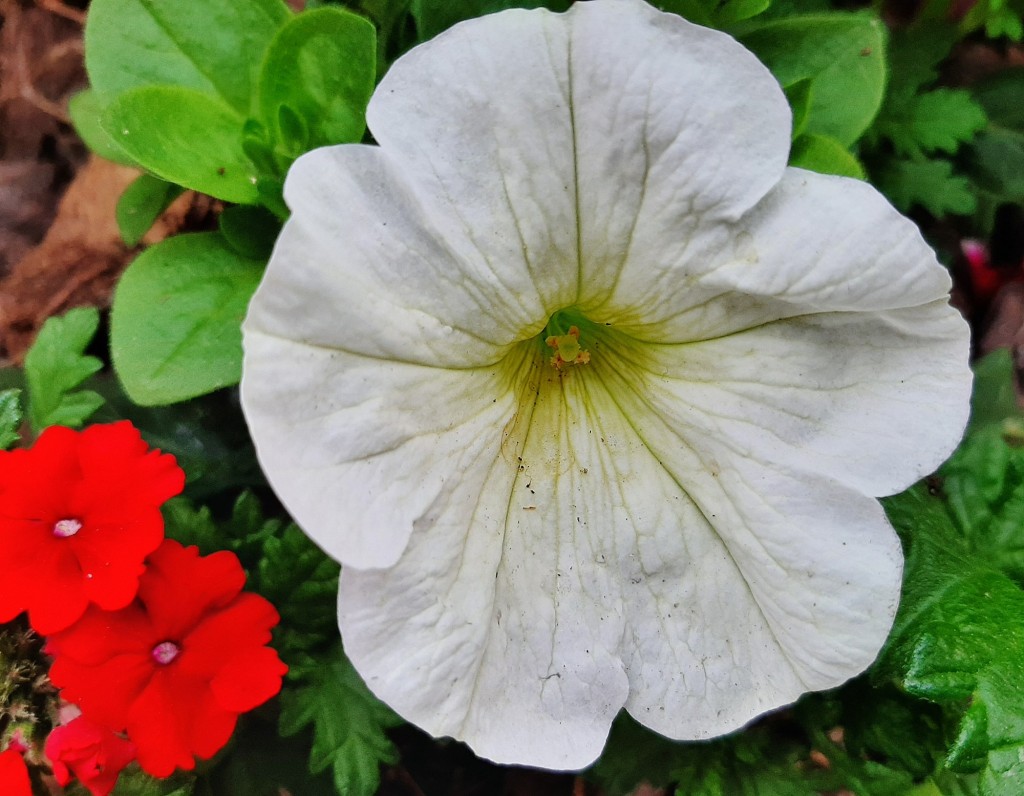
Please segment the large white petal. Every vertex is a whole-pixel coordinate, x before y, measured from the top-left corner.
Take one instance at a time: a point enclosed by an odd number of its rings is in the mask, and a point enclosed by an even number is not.
[[[659,237],[646,238],[643,258],[633,254],[611,297],[602,303],[581,307],[592,319],[655,342],[685,342],[723,336],[783,318],[822,312],[876,312],[931,303],[947,299],[951,280],[913,223],[899,214],[876,189],[860,181],[789,168],[775,188],[741,220],[728,224],[705,224],[686,241],[686,250],[677,256],[674,247],[658,254]]]
[[[508,342],[522,337],[526,323],[537,333],[548,318],[534,291],[514,292],[497,280],[491,271],[481,267],[479,254],[464,258],[444,243],[440,219],[433,219],[381,148],[352,145],[318,149],[298,159],[289,174],[284,193],[293,213],[278,240],[264,278],[250,306],[244,329],[324,348],[343,350],[380,358],[460,368],[492,363],[501,357]],[[244,372],[248,381],[263,379],[248,361]]]
[[[968,337],[963,319],[944,300],[917,307],[876,313],[821,313],[779,321],[729,336],[688,344],[643,346],[643,356],[633,361],[619,357],[622,378],[642,385],[643,402],[635,405],[635,412],[655,412],[669,419],[673,427],[693,440],[715,440],[729,448],[737,459],[748,457],[798,471],[826,476],[873,497],[898,492],[936,469],[954,449],[967,422],[971,384]],[[614,337],[608,337],[609,352],[618,349]]]
[[[383,79],[368,108],[368,124],[375,137],[422,193],[423,203],[457,221],[443,225],[450,246],[457,251],[479,251],[511,290],[539,291],[550,312],[607,294],[634,240],[642,255],[653,247],[665,258],[679,253],[699,225],[737,217],[762,197],[781,176],[788,155],[790,115],[784,96],[768,70],[730,37],[656,10],[640,0],[595,0],[574,5],[567,14],[512,10],[457,26],[399,59]]]
[[[261,465],[277,494],[301,528],[339,562],[361,568],[390,566],[397,560],[415,526],[429,529],[435,521],[434,505],[458,485],[474,484],[481,489],[490,469],[504,463],[510,475],[517,465],[503,442],[517,407],[517,391],[526,387],[524,380],[513,381],[515,361],[480,369],[446,370],[409,363],[384,361],[342,351],[315,347],[250,330],[245,339],[246,376],[241,386],[243,406]]]
[[[599,754],[613,715],[623,703],[644,723],[676,738],[703,738],[737,728],[765,710],[790,702],[806,690],[836,685],[865,668],[883,642],[895,611],[901,568],[899,545],[877,502],[821,477],[787,473],[741,460],[730,473],[716,468],[714,451],[699,453],[646,406],[609,359],[562,374],[543,364],[530,377],[537,396],[523,407],[507,445],[515,445],[522,469],[511,483],[501,461],[480,457],[473,477],[435,503],[432,526],[417,528],[403,557],[391,569],[369,572],[345,569],[338,602],[345,647],[370,687],[400,713],[434,734],[458,736],[487,758],[556,768],[580,768]]]

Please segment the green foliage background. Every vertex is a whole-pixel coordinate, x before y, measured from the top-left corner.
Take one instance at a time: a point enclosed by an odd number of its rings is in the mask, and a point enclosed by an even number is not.
[[[233,744],[195,774],[157,783],[134,771],[123,776],[115,794],[276,796],[283,787],[297,796],[370,796],[379,788],[381,767],[402,760],[393,732],[402,721],[369,693],[337,643],[335,608],[338,569],[292,524],[264,487],[232,391],[242,369],[239,324],[287,211],[281,195],[284,176],[295,157],[317,146],[365,140],[365,108],[377,80],[400,53],[463,20],[513,6],[566,10],[571,0],[358,0],[315,2],[298,15],[278,0],[211,0],[202,4],[203,26],[195,25],[196,3],[153,0],[92,0],[86,31],[86,55],[91,87],[71,102],[76,128],[96,153],[146,171],[122,196],[117,215],[125,242],[134,247],[168,204],[187,187],[225,201],[217,230],[174,237],[142,251],[118,286],[110,319],[109,358],[117,379],[100,372],[106,332],[95,309],[76,310],[46,323],[20,374],[8,371],[0,381],[0,447],[15,445],[25,416],[33,433],[55,423],[73,426],[128,417],[152,443],[176,455],[188,474],[186,494],[165,506],[168,536],[208,552],[226,548],[240,555],[253,587],[273,601],[283,617],[274,642],[292,669],[280,700],[244,719]],[[1024,418],[1015,402],[1011,358],[999,353],[979,362],[971,426],[962,446],[936,476],[884,502],[907,552],[903,601],[888,643],[871,671],[832,693],[816,694],[728,738],[705,743],[672,743],[620,717],[601,760],[583,775],[611,795],[628,793],[642,780],[686,796],[803,796],[847,790],[865,796],[1018,796],[1024,789]],[[794,114],[791,165],[873,181],[897,207],[922,219],[951,218],[974,235],[988,235],[1000,208],[1024,204],[1024,69],[1006,70],[965,88],[944,85],[941,68],[964,37],[1021,39],[1021,0],[979,0],[958,20],[945,0],[926,3],[911,24],[889,29],[879,6],[837,10],[825,0],[657,0],[660,8],[733,34],[769,66],[785,90]]]

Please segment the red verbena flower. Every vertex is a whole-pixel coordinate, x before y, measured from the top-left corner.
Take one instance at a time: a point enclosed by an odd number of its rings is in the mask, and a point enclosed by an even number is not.
[[[0,754],[0,792],[5,796],[32,796],[31,786],[27,767],[21,754],[16,749],[8,749]]]
[[[54,776],[60,785],[67,786],[75,777],[95,796],[106,796],[113,790],[121,770],[136,758],[135,746],[124,738],[84,716],[79,717],[52,730],[46,741],[45,752],[53,767]]]
[[[268,700],[280,690],[281,679],[287,668],[267,644],[279,616],[267,599],[241,591],[246,577],[235,554],[224,551],[200,558],[198,550],[167,539],[148,559],[146,572],[140,579],[137,601],[117,612],[105,612],[91,606],[78,623],[49,639],[45,650],[55,656],[50,679],[63,690],[63,697],[81,707],[83,714],[115,731],[126,730],[138,753],[138,761],[144,770],[157,777],[169,776],[175,768],[193,769],[195,756],[208,759],[226,743],[234,729],[238,715]]]
[[[44,636],[63,629],[79,618],[91,602],[109,611],[126,607],[134,598],[146,556],[159,546],[163,538],[163,521],[159,506],[183,489],[185,479],[173,456],[149,449],[137,430],[128,421],[104,425],[94,425],[80,432],[63,427],[48,427],[30,449],[0,452],[0,622],[7,622],[26,609],[33,628]]]

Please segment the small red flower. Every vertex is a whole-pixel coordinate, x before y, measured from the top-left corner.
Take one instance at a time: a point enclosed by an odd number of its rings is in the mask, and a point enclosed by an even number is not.
[[[46,429],[31,449],[0,452],[0,623],[8,621],[27,609],[32,627],[43,636],[63,629],[79,618],[91,602],[109,611],[123,608],[134,599],[145,557],[158,547],[163,538],[163,521],[159,506],[183,489],[185,479],[173,456],[150,449],[128,421],[105,425],[94,425],[81,432],[58,426]]]
[[[8,749],[0,754],[0,792],[5,796],[32,796],[31,785],[27,767],[21,754],[16,749]]]
[[[46,739],[45,752],[52,764],[54,775],[60,785],[67,786],[75,777],[95,796],[106,796],[113,790],[121,770],[136,758],[136,750],[132,743],[84,716],[80,716],[68,723],[55,728]]]
[[[239,714],[259,705],[278,693],[286,667],[267,645],[279,616],[271,603],[256,594],[240,593],[246,577],[235,554],[224,551],[200,558],[198,550],[167,539],[149,558],[147,570],[140,580],[137,601],[117,612],[104,612],[92,606],[74,626],[49,638],[46,651],[55,656],[50,679],[63,690],[64,698],[78,705],[85,715],[115,731],[125,730],[138,751],[138,761],[144,770],[157,777],[169,776],[175,768],[193,769],[195,756],[209,758],[224,746],[233,731]]]

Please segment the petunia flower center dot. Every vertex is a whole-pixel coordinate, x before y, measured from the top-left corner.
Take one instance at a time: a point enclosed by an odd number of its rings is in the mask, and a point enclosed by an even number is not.
[[[551,365],[560,371],[574,365],[582,365],[590,362],[590,352],[584,348],[580,340],[581,334],[579,326],[572,322],[577,320],[576,313],[570,310],[563,310],[553,315],[549,321],[543,336],[545,345],[552,349],[554,353],[550,360]]]
[[[82,524],[80,520],[72,518],[65,518],[56,522],[52,531],[54,536],[60,538],[67,538],[75,535],[81,530]]]
[[[169,641],[158,643],[152,650],[151,655],[154,661],[161,665],[165,665],[169,664],[177,658],[181,652],[180,648],[176,643]]]

